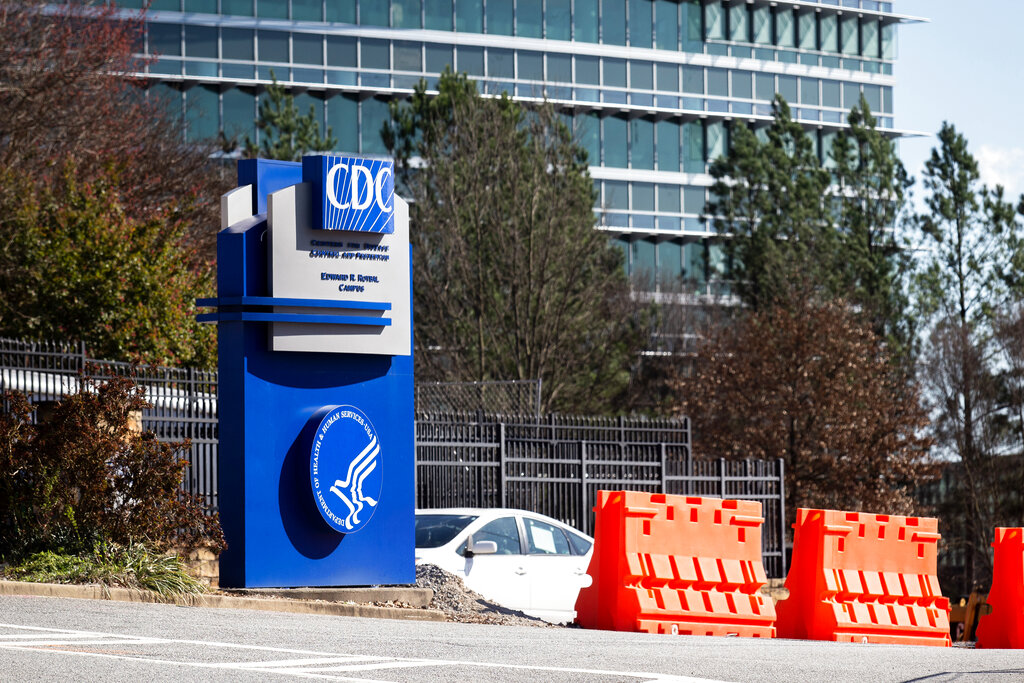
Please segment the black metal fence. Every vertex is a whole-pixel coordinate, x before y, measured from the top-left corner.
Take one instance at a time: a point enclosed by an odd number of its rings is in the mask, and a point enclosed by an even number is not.
[[[131,376],[144,388],[150,407],[142,412],[142,429],[152,431],[160,440],[171,442],[190,440],[189,461],[183,489],[201,496],[212,510],[217,510],[217,460],[218,438],[217,405],[217,371],[132,365],[128,363],[93,359],[87,355],[84,345],[49,342],[27,342],[0,338],[0,392],[12,390],[26,394],[34,404],[59,400],[63,395],[78,391],[80,378],[100,380],[113,376]]]
[[[420,414],[416,426],[416,481],[418,506],[425,508],[450,507],[515,507],[546,514],[592,535],[594,522],[593,508],[597,491],[623,489],[682,495],[739,498],[761,502],[764,516],[762,553],[768,577],[778,578],[786,576],[784,500],[784,471],[782,461],[695,460],[692,456],[689,421],[555,416],[541,418],[455,414]]]
[[[416,423],[416,483],[418,507],[514,507],[546,514],[592,535],[595,491],[624,489],[683,495],[727,497],[760,501],[763,509],[763,558],[768,577],[778,578],[786,575],[783,461],[741,461],[693,459],[689,421],[586,417],[420,412]],[[204,497],[211,509],[217,510],[217,372],[140,366],[90,359],[81,345],[0,340],[0,390],[20,390],[36,403],[55,400],[77,389],[80,376],[99,378],[132,373],[153,406],[142,413],[142,426],[164,441],[192,441],[184,489]]]

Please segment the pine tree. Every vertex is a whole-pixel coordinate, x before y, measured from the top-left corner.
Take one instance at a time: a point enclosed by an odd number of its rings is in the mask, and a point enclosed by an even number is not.
[[[338,144],[329,126],[326,130],[326,136],[322,136],[319,124],[316,119],[315,109],[311,104],[307,114],[301,116],[292,96],[277,81],[272,70],[273,83],[267,87],[267,96],[260,100],[258,118],[256,124],[260,132],[260,145],[256,145],[250,138],[246,137],[245,156],[290,161],[299,161],[305,153],[331,151]]]

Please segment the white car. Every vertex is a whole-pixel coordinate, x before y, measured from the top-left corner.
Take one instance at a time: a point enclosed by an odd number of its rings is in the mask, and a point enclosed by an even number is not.
[[[451,508],[447,509],[417,510],[415,517],[415,555],[417,564],[433,564],[462,578],[467,587],[495,603],[553,623],[566,623],[575,620],[575,603],[580,589],[591,584],[592,579],[587,573],[594,539],[554,519],[527,511],[507,509]]]

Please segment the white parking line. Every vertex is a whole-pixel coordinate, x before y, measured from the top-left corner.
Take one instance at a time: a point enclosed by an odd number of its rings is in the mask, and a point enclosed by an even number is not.
[[[470,667],[512,671],[534,671],[539,674],[564,673],[598,676],[628,677],[651,683],[726,683],[722,681],[656,673],[508,664],[491,662],[380,657],[365,655],[331,653],[224,642],[157,638],[124,634],[103,633],[0,623],[0,629],[27,631],[31,633],[0,633],[0,650],[31,651],[206,669],[254,671],[301,677],[365,683],[390,683],[359,677],[351,677],[338,674],[412,668],[457,667]],[[88,645],[114,645],[184,645],[293,655],[290,659],[230,662],[202,662],[153,658],[146,656],[70,649]]]

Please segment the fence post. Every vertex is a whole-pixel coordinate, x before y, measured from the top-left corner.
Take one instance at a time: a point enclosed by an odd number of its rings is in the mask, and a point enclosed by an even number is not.
[[[587,442],[581,439],[580,444],[580,507],[579,528],[582,528],[589,535],[593,535],[593,529],[589,528],[588,503],[588,496],[586,480],[587,458]]]
[[[499,440],[500,444],[499,451],[499,467],[498,482],[499,486],[501,507],[506,509],[507,505],[506,476],[506,426],[503,421],[499,423]]]
[[[719,482],[719,494],[721,498],[726,499],[726,462],[724,458],[718,458]]]
[[[84,376],[87,363],[86,346],[84,341],[80,341],[78,347],[78,352],[76,359],[78,366],[77,371],[82,373]]]
[[[779,486],[779,531],[780,535],[779,540],[779,544],[781,553],[781,576],[786,577],[788,572],[787,569],[786,546],[786,532],[785,513],[786,509],[785,488],[785,467],[783,458],[777,458],[778,465],[777,470]]]
[[[661,488],[660,491],[663,494],[667,494],[667,460],[666,444],[663,441],[660,445],[660,481]]]

